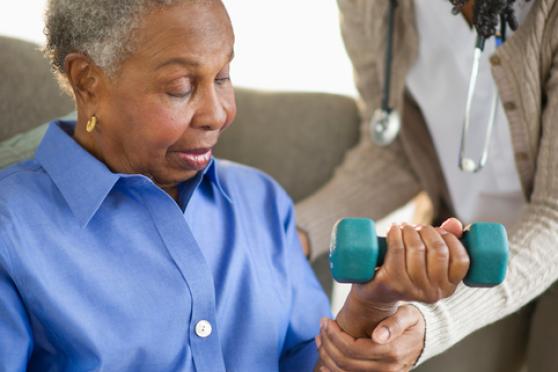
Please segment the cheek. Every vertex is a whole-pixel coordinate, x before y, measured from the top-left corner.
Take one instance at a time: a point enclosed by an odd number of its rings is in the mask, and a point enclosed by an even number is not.
[[[150,162],[155,161],[165,155],[169,147],[176,143],[184,133],[186,123],[188,123],[187,113],[182,110],[175,110],[172,106],[156,100],[151,100],[147,99],[125,107],[121,107],[123,116],[120,136],[124,138],[127,143],[123,146],[136,155],[133,157],[140,157],[142,162],[148,161]]]
[[[226,114],[226,122],[224,126],[222,127],[221,131],[225,130],[226,129],[230,126],[231,126],[236,116],[237,110],[236,102],[234,92],[232,92],[225,98],[224,105],[223,104]]]
[[[152,146],[150,147],[156,147],[160,151],[164,151],[178,141],[184,133],[185,130],[190,118],[186,117],[186,113],[182,112],[178,113],[171,110],[166,110],[156,106],[144,114],[142,119],[143,125],[145,130],[143,134]]]
[[[171,102],[163,100],[160,95],[145,91],[138,87],[122,85],[116,89],[117,94],[113,95],[110,106],[113,110],[112,116],[115,121],[115,126],[119,128],[119,136],[129,140],[133,139],[133,147],[138,151],[151,153],[163,151],[177,141],[185,130],[185,125],[188,121],[187,114],[181,105],[176,105]]]

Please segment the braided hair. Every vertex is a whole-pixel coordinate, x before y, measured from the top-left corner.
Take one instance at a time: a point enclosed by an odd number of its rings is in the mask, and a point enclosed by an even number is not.
[[[511,29],[515,31],[518,27],[518,23],[513,6],[516,0],[475,0],[473,22],[477,32],[481,37],[488,38],[496,34],[499,21],[507,23]],[[454,14],[458,14],[466,3],[472,0],[450,0],[450,1],[454,7],[452,11]]]

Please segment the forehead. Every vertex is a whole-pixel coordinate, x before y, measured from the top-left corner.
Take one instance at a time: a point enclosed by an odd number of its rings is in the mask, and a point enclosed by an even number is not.
[[[198,63],[203,63],[207,59],[228,58],[231,54],[234,42],[234,35],[227,12],[221,2],[217,0],[207,1],[187,1],[171,6],[161,7],[147,14],[142,20],[132,39],[135,45],[134,57],[148,60],[154,64],[165,62],[165,60],[183,56],[192,59],[199,59]]]

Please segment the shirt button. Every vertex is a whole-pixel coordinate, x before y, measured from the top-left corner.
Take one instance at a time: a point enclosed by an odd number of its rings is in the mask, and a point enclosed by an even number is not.
[[[490,58],[490,62],[493,66],[497,66],[501,65],[501,61],[500,57],[496,55],[492,55]]]
[[[209,336],[212,332],[212,327],[209,321],[205,320],[201,320],[199,321],[198,321],[195,327],[195,333],[200,337],[205,338]]]

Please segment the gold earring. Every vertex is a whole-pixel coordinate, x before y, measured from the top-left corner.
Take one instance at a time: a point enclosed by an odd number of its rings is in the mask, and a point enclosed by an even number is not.
[[[97,120],[95,115],[92,115],[90,119],[88,121],[86,125],[86,131],[89,133],[91,133],[95,128]]]

